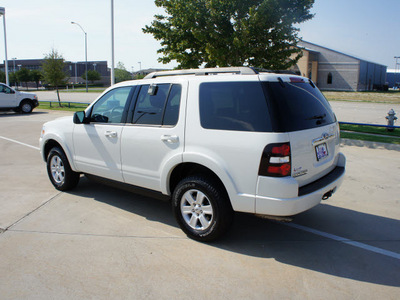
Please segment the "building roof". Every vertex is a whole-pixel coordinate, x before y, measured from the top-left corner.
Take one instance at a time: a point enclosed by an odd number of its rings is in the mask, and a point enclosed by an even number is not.
[[[382,66],[386,67],[388,66],[384,65],[374,62],[351,55],[340,51],[334,50],[330,48],[316,44],[306,41],[302,40],[301,39],[300,43],[304,43],[308,44],[312,46],[316,46],[324,49],[338,53],[357,60]],[[314,49],[309,48],[309,47],[310,46],[306,47],[299,45],[305,50],[314,52],[319,52]]]

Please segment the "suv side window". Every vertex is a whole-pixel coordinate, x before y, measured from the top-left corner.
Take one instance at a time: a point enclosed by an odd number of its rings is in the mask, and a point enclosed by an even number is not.
[[[2,85],[0,85],[0,92],[2,93],[9,94],[13,94],[13,92],[9,87]]]
[[[133,118],[133,124],[158,125],[165,125],[172,126],[176,124],[178,119],[181,94],[181,85],[162,84],[158,84],[155,86],[145,85],[141,86],[138,96]],[[151,89],[155,89],[152,93]]]
[[[123,116],[126,104],[128,100],[132,87],[122,87],[111,90],[95,103],[92,109],[91,115],[90,122],[101,123],[122,123]]]
[[[208,129],[243,131],[268,132],[272,131],[267,102],[263,92],[262,85],[258,82],[209,82],[200,84],[200,96],[199,100],[200,110],[200,118],[202,127]]]

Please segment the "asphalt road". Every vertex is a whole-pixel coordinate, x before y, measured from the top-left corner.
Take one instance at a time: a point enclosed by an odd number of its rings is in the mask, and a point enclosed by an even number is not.
[[[372,103],[356,102],[334,101],[329,101],[339,121],[376,124],[387,125],[387,121],[385,118],[390,109],[394,109],[400,119],[400,104],[390,104]],[[82,92],[78,93],[68,92],[60,93],[61,101],[70,102],[75,102],[90,103],[96,99],[102,93],[86,93]],[[40,101],[57,101],[57,96],[55,91],[39,91],[37,94]],[[395,125],[400,127],[400,121],[396,121]]]
[[[347,173],[342,188],[329,200],[308,211],[297,216],[292,223],[286,224],[270,221],[247,214],[237,214],[232,228],[222,240],[211,244],[204,244],[188,239],[177,226],[168,203],[83,179],[75,190],[68,193],[57,192],[51,185],[37,147],[42,122],[72,113],[35,110],[31,115],[0,113],[0,299],[229,299],[399,299],[400,288],[400,151],[354,146],[342,146],[347,159]]]

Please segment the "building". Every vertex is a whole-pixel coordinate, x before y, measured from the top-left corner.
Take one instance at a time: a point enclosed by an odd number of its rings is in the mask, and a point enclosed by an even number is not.
[[[303,55],[293,69],[295,71],[301,75],[310,78],[322,90],[358,91],[362,91],[379,90],[384,89],[386,82],[386,66],[371,62],[334,50],[308,42],[302,41],[297,44],[302,49]]]
[[[388,69],[387,72],[387,83],[389,88],[395,88],[396,86],[397,90],[400,86],[400,70],[398,69]]]
[[[13,59],[8,61],[8,73],[19,71],[22,67],[30,70],[40,70],[45,59]],[[65,61],[66,69],[70,77],[69,82],[74,83],[80,83],[85,82],[82,76],[85,72],[85,61],[73,62]],[[100,82],[109,84],[110,80],[110,71],[108,68],[107,61],[88,61],[87,66],[88,70],[95,70],[100,73],[102,78]],[[3,61],[3,64],[0,64],[0,71],[5,71],[5,65]]]

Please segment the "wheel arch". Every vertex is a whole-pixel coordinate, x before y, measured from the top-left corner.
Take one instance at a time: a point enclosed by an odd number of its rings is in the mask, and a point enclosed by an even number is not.
[[[70,150],[69,152],[69,148],[64,146],[58,139],[54,138],[48,138],[44,143],[41,150],[42,154],[42,157],[45,162],[47,161],[47,158],[52,148],[57,147],[58,147],[64,152],[73,171],[77,171],[73,162],[72,156]]]
[[[181,180],[187,177],[192,176],[201,176],[210,179],[219,185],[226,194],[230,200],[232,205],[232,195],[227,191],[234,191],[236,190],[232,182],[226,178],[220,178],[224,176],[217,175],[219,173],[209,167],[204,165],[197,162],[184,162],[174,167],[169,177],[167,185],[167,194],[171,195],[178,184]]]

